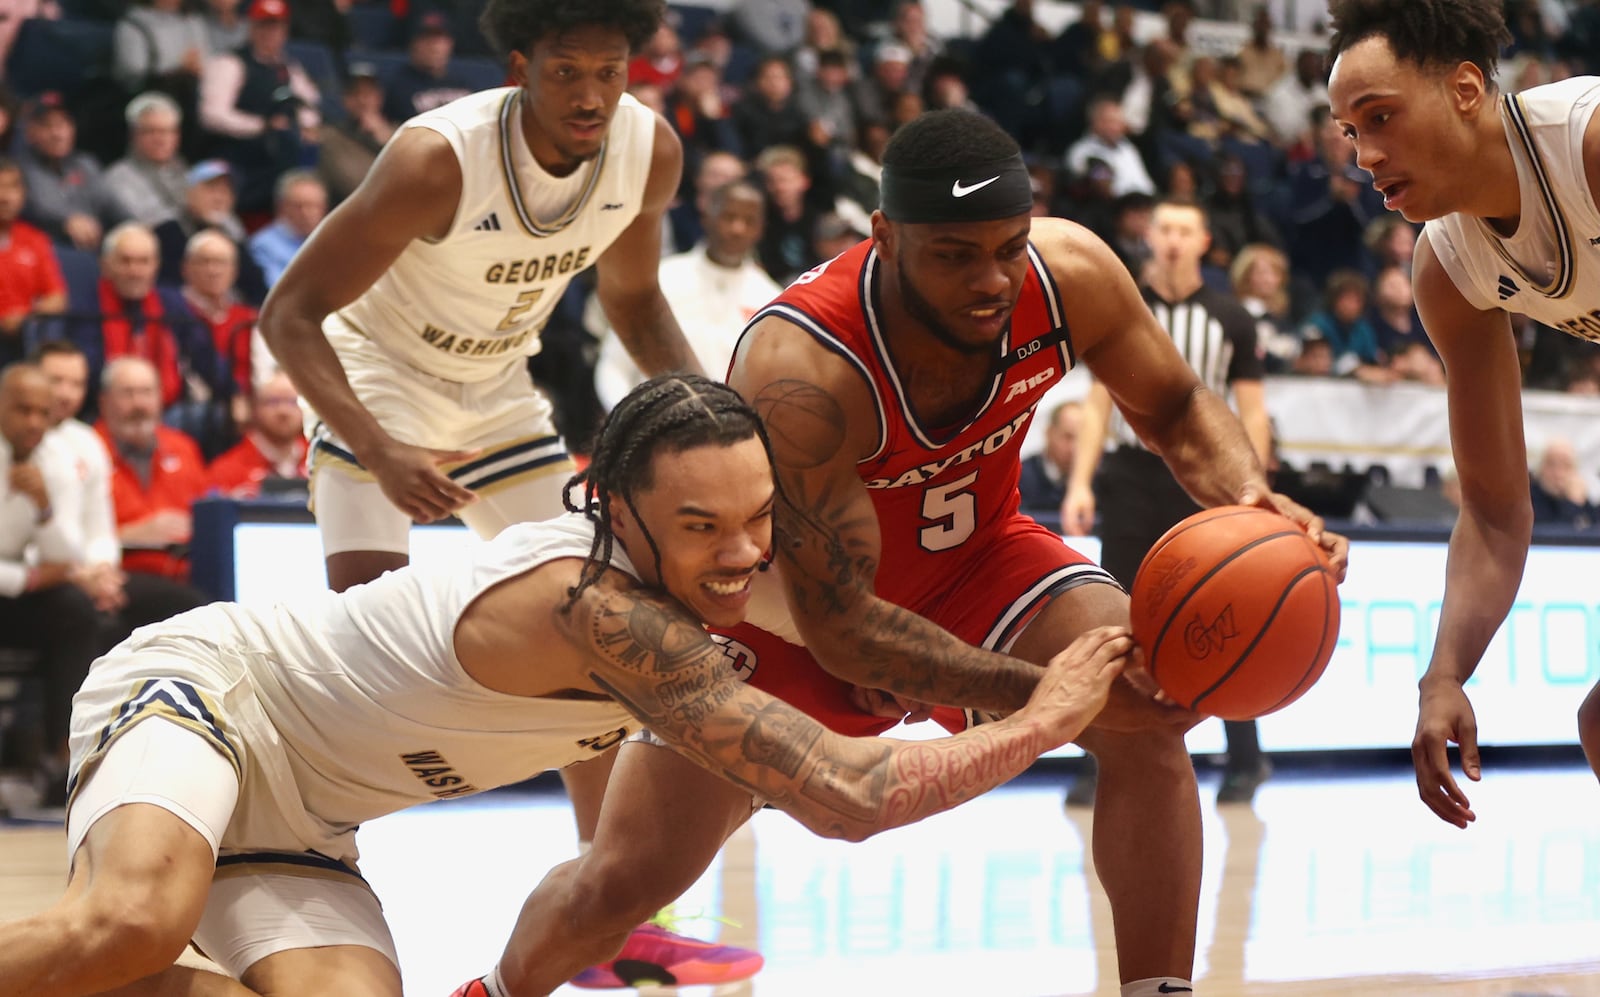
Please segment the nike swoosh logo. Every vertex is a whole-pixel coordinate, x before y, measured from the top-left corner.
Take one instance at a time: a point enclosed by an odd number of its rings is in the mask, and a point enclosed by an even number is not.
[[[1168,993],[1193,992],[1192,987],[1174,986],[1163,981],[1158,987],[1158,992],[1164,994]]]
[[[952,190],[952,196],[959,198],[964,197],[997,181],[999,177],[998,175],[969,186],[965,186],[958,180],[953,183]]]

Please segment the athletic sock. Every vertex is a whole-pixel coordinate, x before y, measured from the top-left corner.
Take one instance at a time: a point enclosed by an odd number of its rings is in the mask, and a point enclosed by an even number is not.
[[[1164,997],[1171,994],[1192,994],[1195,988],[1190,980],[1172,977],[1156,977],[1129,982],[1121,985],[1120,992],[1121,997]]]

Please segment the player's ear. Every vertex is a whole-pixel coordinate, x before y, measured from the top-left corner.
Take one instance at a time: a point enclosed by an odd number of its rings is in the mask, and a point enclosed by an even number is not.
[[[1449,82],[1451,99],[1457,111],[1467,117],[1475,117],[1483,107],[1488,94],[1488,86],[1480,69],[1471,61],[1462,61],[1452,73]]]
[[[892,260],[895,256],[894,227],[881,210],[874,210],[870,218],[871,234],[879,255]]]
[[[526,86],[528,81],[529,61],[526,55],[520,51],[514,51],[509,54],[508,65],[509,76],[513,84],[520,87]]]

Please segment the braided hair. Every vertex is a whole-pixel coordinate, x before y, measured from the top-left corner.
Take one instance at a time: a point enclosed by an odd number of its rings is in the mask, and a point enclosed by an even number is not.
[[[609,569],[615,540],[610,513],[610,499],[620,497],[632,512],[656,560],[658,577],[661,566],[659,549],[638,515],[633,495],[652,486],[654,457],[708,445],[729,446],[751,438],[759,438],[772,464],[772,447],[758,414],[731,387],[698,375],[675,373],[655,377],[634,388],[615,407],[597,430],[590,464],[571,478],[562,498],[569,512],[580,512],[597,525],[591,550],[576,586],[569,588],[564,612]],[[573,492],[582,487],[582,503],[573,501]]]

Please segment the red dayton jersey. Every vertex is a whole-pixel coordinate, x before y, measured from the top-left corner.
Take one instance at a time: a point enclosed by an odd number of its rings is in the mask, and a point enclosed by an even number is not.
[[[860,476],[871,491],[882,539],[882,556],[875,589],[881,597],[915,610],[959,580],[970,566],[985,557],[989,542],[1000,533],[1033,524],[1018,512],[1019,451],[1039,399],[1074,363],[1057,285],[1032,244],[1028,247],[1029,266],[1019,300],[1003,339],[1004,353],[985,400],[966,424],[957,428],[920,425],[903,392],[888,353],[880,316],[881,261],[868,240],[800,277],[754,319],[779,316],[805,329],[823,345],[847,358],[870,383],[878,413],[879,443],[873,455],[857,464]]]

